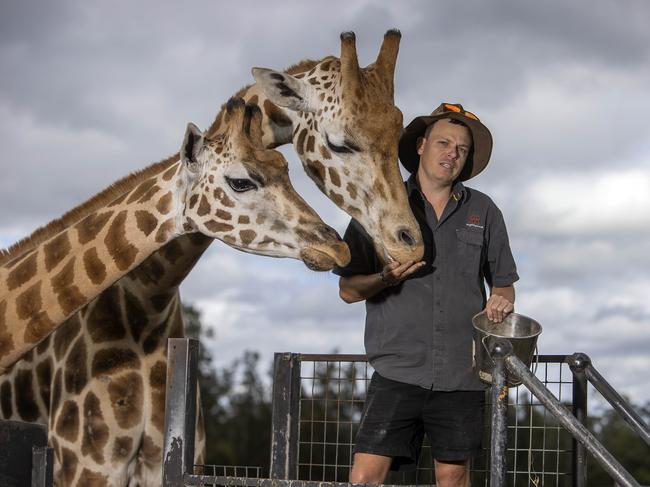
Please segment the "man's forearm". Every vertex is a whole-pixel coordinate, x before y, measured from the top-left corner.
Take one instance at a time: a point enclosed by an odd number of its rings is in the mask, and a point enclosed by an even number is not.
[[[514,304],[515,300],[515,290],[514,285],[504,287],[493,287],[491,291],[491,295],[496,295],[501,296],[508,300],[509,302]]]
[[[357,275],[349,277],[341,277],[339,281],[339,295],[346,303],[352,303],[368,299],[387,287],[385,283],[382,281],[380,273],[366,275]]]

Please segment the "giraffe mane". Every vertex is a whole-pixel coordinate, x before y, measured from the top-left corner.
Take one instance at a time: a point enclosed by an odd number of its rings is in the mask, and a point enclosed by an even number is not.
[[[23,255],[38,245],[59,233],[78,221],[114,200],[116,198],[133,189],[141,182],[165,170],[178,160],[179,156],[176,154],[168,158],[136,171],[118,180],[83,203],[68,211],[60,217],[51,221],[17,242],[5,249],[0,249],[0,265],[4,265]]]

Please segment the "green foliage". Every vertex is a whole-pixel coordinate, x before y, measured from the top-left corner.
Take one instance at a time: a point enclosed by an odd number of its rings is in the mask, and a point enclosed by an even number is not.
[[[200,343],[199,372],[199,381],[206,433],[206,464],[211,465],[263,466],[263,473],[267,474],[270,456],[271,412],[270,394],[257,372],[259,357],[258,352],[244,351],[241,357],[219,371],[213,365],[214,359],[205,338],[211,338],[210,333],[203,328],[199,312],[191,306],[184,306],[183,310],[186,323],[186,331],[188,336],[199,339]]]
[[[601,417],[591,418],[590,429],[595,432],[598,439],[603,445],[641,485],[650,485],[650,448],[639,436],[621,417],[615,410],[608,410]],[[589,487],[609,487],[614,483],[609,476],[590,455],[588,461],[588,471]],[[650,424],[650,401],[642,407],[636,409],[646,424]]]

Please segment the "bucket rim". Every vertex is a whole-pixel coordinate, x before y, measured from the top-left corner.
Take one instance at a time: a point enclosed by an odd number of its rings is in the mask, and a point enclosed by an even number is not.
[[[477,326],[475,320],[481,315],[486,314],[485,309],[472,317],[472,324],[475,330],[484,334],[500,338],[513,339],[523,339],[536,337],[540,335],[543,329],[542,325],[536,320],[526,315],[519,313],[512,312],[507,316],[513,315],[513,314],[529,320],[537,325],[539,328],[537,332],[528,335],[515,337],[489,332]]]

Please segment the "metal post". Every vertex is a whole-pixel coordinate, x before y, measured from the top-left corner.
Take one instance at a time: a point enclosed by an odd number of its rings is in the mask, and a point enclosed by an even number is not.
[[[490,355],[495,364],[492,373],[492,384],[491,388],[492,406],[491,437],[491,444],[490,487],[505,487],[507,468],[507,416],[508,396],[507,371],[504,362],[505,357],[512,353],[512,346],[508,340],[498,339],[490,346]]]
[[[626,400],[617,393],[614,389],[598,372],[590,362],[585,369],[585,374],[587,378],[591,383],[614,408],[640,437],[650,446],[650,428],[645,423],[638,413],[632,408]]]
[[[272,401],[272,431],[270,469],[270,478],[289,480],[293,478],[297,480],[299,419],[300,367],[300,358],[298,354],[284,353],[274,353],[274,371]]]
[[[32,466],[31,487],[52,487],[53,483],[53,449],[49,447],[34,446],[32,449]]]
[[[566,358],[566,362],[569,366],[573,374],[573,414],[580,423],[585,426],[587,425],[587,381],[584,371],[586,367],[590,362],[589,357],[583,353],[575,353],[571,356]],[[573,478],[572,487],[586,487],[587,483],[587,453],[585,447],[573,435],[572,440],[573,447],[572,450]]]
[[[195,437],[197,390],[196,392],[199,343],[196,339],[180,338],[173,338],[168,340],[167,388],[165,410],[165,426],[163,460],[163,487],[182,487],[184,483],[184,475],[193,473]]]
[[[516,356],[510,355],[504,359],[509,372],[522,381],[526,386],[546,407],[556,418],[564,428],[580,441],[612,478],[622,487],[640,487],[640,485],[602,445],[588,429],[573,417],[569,411],[560,403],[530,371]]]

